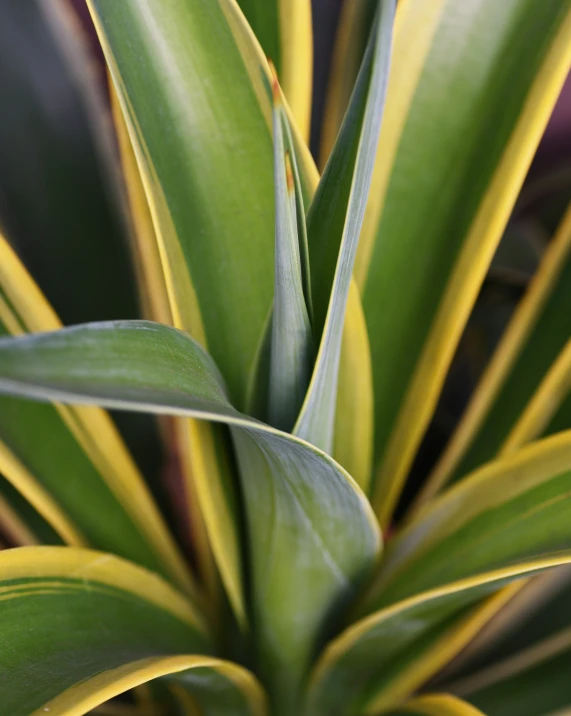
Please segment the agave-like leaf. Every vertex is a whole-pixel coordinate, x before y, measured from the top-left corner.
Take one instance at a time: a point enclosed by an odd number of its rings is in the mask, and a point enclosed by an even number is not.
[[[392,32],[395,4],[394,0],[382,0],[372,35],[369,57],[362,70],[362,88],[357,89],[355,102],[358,109],[364,101],[362,120],[356,136],[351,137],[356,144],[353,164],[352,169],[348,171],[349,181],[345,181],[347,192],[341,205],[341,214],[334,233],[327,236],[333,253],[338,248],[334,270],[327,288],[327,313],[325,318],[319,313],[323,308],[323,295],[315,292],[315,333],[321,341],[311,382],[294,433],[330,453],[332,448],[341,349],[346,308],[356,253],[372,176],[384,106],[391,52]],[[335,170],[325,173],[316,196],[317,207],[310,208],[310,214],[314,215],[313,226],[320,223],[319,238],[324,240],[321,221],[329,193],[335,192],[339,177],[337,173],[340,167],[348,170],[343,161],[346,148],[341,141],[339,152],[341,156]],[[313,246],[316,239],[308,229],[308,238],[313,277],[325,274],[326,278],[319,281],[320,287],[327,284],[327,261],[316,263]]]
[[[471,704],[466,702],[451,694],[442,694],[424,694],[405,703],[403,707],[397,711],[391,712],[391,716],[485,716],[485,714]]]
[[[99,404],[119,408],[193,417],[227,423],[232,426],[240,464],[247,522],[253,585],[254,622],[261,667],[271,688],[276,713],[294,708],[299,696],[300,681],[317,646],[339,614],[338,610],[350,600],[375,562],[381,539],[370,505],[354,481],[328,455],[299,439],[241,415],[229,402],[219,373],[209,356],[191,338],[172,328],[147,322],[116,322],[75,327],[57,332],[12,339],[0,339],[0,391],[45,400]]]
[[[298,194],[294,172],[295,157],[286,146],[284,136],[287,119],[281,106],[281,93],[276,78],[273,88],[274,104],[273,117],[274,139],[274,176],[276,211],[274,300],[271,327],[272,334],[268,398],[268,415],[270,423],[281,429],[288,431],[292,429],[306,393],[312,368],[313,354],[313,342],[304,282],[303,264],[305,236],[300,236],[299,225],[305,226],[305,215],[302,198]],[[300,207],[303,213],[298,217]]]
[[[423,682],[406,681],[409,669],[415,670],[418,664],[444,637],[449,636],[469,617],[474,605],[500,588],[519,578],[539,573],[544,570],[571,562],[571,550],[554,555],[548,555],[521,562],[515,561],[502,568],[435,588],[398,602],[373,613],[349,627],[329,644],[315,666],[309,684],[309,707],[315,715],[340,714],[355,716],[362,713],[379,713],[396,707]],[[426,680],[432,675],[429,671],[424,674]]]
[[[41,406],[2,396],[0,415],[0,469],[4,475],[33,506],[64,541],[109,550],[138,562],[172,579],[185,588],[194,589],[189,571],[170,534],[142,478],[107,414],[99,410],[87,410],[48,405]],[[0,334],[58,329],[62,324],[9,246],[0,234]]]
[[[534,0],[475,0],[468,8],[464,0],[413,0],[401,4],[395,30],[395,48],[380,145],[386,150],[379,153],[355,270],[362,294],[373,355],[377,476],[373,502],[383,524],[388,523],[420,442],[433,413],[444,380],[466,322],[571,63],[571,3],[539,3]]]
[[[427,482],[419,502],[426,500],[448,482],[457,479],[492,458],[505,444],[537,388],[568,339],[571,323],[566,307],[570,300],[571,272],[571,207],[566,213],[555,236],[546,251],[538,270],[507,328],[451,440]]]
[[[440,627],[426,615],[422,623],[427,635],[416,634],[415,643],[401,642],[402,656],[397,660],[394,652],[388,652],[387,662],[371,657],[387,637],[386,629],[377,632],[380,616],[391,612],[390,604],[414,602],[418,594],[429,588],[435,594],[448,593],[448,583],[463,579],[474,586],[488,581],[488,570],[519,572],[512,565],[544,559],[555,565],[561,550],[568,550],[571,545],[567,506],[571,466],[569,452],[571,433],[566,433],[545,440],[484,468],[452,489],[425,509],[390,545],[377,582],[368,598],[366,610],[381,608],[376,617],[365,618],[355,630],[358,636],[329,649],[332,661],[340,664],[328,671],[327,684],[338,682],[344,670],[348,683],[357,673],[361,674],[363,692],[360,698],[367,696],[374,711],[388,707],[432,677],[447,661],[458,653],[489,619],[517,593],[519,585],[503,589],[480,606],[473,608],[490,591],[466,593],[468,600],[461,607],[438,616]],[[319,688],[320,699],[332,687],[325,684]],[[519,576],[533,571],[525,567]],[[504,581],[495,583],[496,589],[504,585]],[[328,697],[334,702],[340,695]],[[359,692],[353,687],[354,699]],[[402,631],[393,632],[402,638]]]
[[[3,598],[1,625],[3,637],[0,649],[3,671],[2,710],[15,716],[47,712],[73,714],[85,713],[122,692],[158,677],[169,676],[187,690],[208,713],[233,713],[245,716],[262,716],[265,712],[264,695],[254,677],[241,667],[210,656],[212,645],[201,616],[193,605],[158,577],[130,563],[108,554],[72,548],[28,547],[0,553],[0,582]],[[235,710],[226,711],[228,690],[233,691]],[[205,684],[216,684],[216,689],[204,689]]]
[[[366,49],[368,38],[377,6],[377,0],[356,0],[342,4],[329,75],[329,79],[320,139],[319,166],[324,168],[337,139],[358,75],[360,66]]]
[[[565,548],[571,538],[568,516],[568,491],[571,478],[571,432],[567,431],[532,444],[515,453],[486,465],[430,503],[392,541],[370,600],[377,605],[390,603],[413,593],[520,559],[531,558],[535,555]]]
[[[216,572],[218,566],[234,611],[240,622],[244,625],[245,617],[237,508],[227,442],[222,428],[184,419],[172,419],[171,424],[171,447],[179,458],[189,525],[199,573],[212,600],[216,602],[219,595],[219,582]],[[120,149],[123,172],[128,192],[134,231],[133,253],[142,303],[145,310],[145,317],[169,325],[174,323],[158,242],[132,144],[116,92],[111,84],[111,96],[114,120]]]
[[[0,64],[8,70],[0,75],[0,103],[3,109],[0,119],[0,227],[65,324],[108,319],[140,317],[128,245],[131,238],[115,161],[106,107],[86,37],[69,2],[46,3],[39,0],[32,0],[25,5],[6,3],[0,9]],[[152,487],[157,487],[156,476],[162,458],[160,441],[153,420],[147,416],[120,416],[119,428]]]
[[[103,104],[87,48],[68,3],[45,3],[39,0],[24,3],[4,3],[0,9],[0,64],[7,69],[0,76],[0,164],[2,168],[0,179],[0,224],[65,323],[138,317],[135,287],[129,262],[127,221],[119,200],[121,195],[112,161],[112,146]]]
[[[266,114],[271,100],[253,84],[228,20],[226,0],[174,0],[166,5],[158,0],[126,0],[120,3],[90,0],[89,5],[125,117],[141,173],[159,244],[175,326],[188,331],[208,349],[221,369],[234,400],[242,407],[256,352],[273,299],[273,255],[274,203],[272,185],[272,142]],[[258,64],[258,84],[262,84],[262,70]],[[212,38],[216,36],[216,52],[212,52]]]

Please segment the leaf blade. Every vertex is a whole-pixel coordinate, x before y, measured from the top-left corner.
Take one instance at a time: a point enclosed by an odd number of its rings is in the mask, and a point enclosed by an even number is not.
[[[524,0],[498,4],[482,0],[467,14],[463,3],[448,2],[430,33],[429,50],[420,81],[415,88],[392,167],[372,251],[363,271],[363,301],[369,327],[375,372],[377,473],[375,507],[384,525],[388,521],[432,412],[461,332],[569,67],[570,6],[566,5],[548,7]],[[445,111],[439,93],[454,89],[464,94],[458,114]],[[495,123],[491,106],[502,106],[502,125]],[[399,314],[383,311],[391,302],[400,306]],[[518,64],[517,83],[510,68],[511,61]],[[422,168],[410,182],[410,168]],[[535,46],[522,39],[526,36],[539,40]],[[485,43],[482,53],[474,48]],[[489,151],[480,151],[483,142]]]
[[[314,295],[322,302],[315,302],[315,333],[321,340],[314,370],[306,398],[294,430],[295,433],[330,453],[333,439],[335,408],[339,375],[339,365],[344,322],[354,263],[368,197],[384,107],[391,51],[393,22],[395,7],[393,0],[382,0],[371,41],[370,64],[364,63],[362,80],[366,87],[362,123],[356,136],[357,144],[354,162],[342,223],[338,227],[339,251],[333,276],[325,276],[325,286],[331,280],[330,292],[325,292],[327,308],[326,317],[320,315],[323,305],[323,297],[318,293]],[[328,182],[337,182],[336,171],[326,172],[315,200],[318,210],[313,209],[314,217],[324,210],[325,204],[323,198],[331,189]],[[310,256],[315,261],[313,245],[315,238],[308,229]],[[324,265],[313,265],[312,276],[324,272]],[[329,255],[337,250],[336,241],[331,239]],[[357,91],[356,100],[358,114],[362,98]],[[344,155],[346,148],[341,146],[340,152]],[[322,226],[318,236],[324,237]],[[320,324],[324,320],[322,335]],[[370,86],[367,81],[370,70]]]
[[[376,559],[380,546],[380,535],[368,502],[353,480],[324,453],[301,440],[241,415],[228,401],[219,374],[208,355],[191,338],[172,328],[146,322],[127,322],[77,327],[54,333],[0,341],[0,390],[41,399],[104,404],[120,408],[181,415],[228,423],[239,436],[238,452],[242,470],[242,486],[246,494],[247,521],[256,540],[250,540],[254,587],[258,605],[258,632],[263,631],[261,650],[265,660],[280,664],[279,681],[272,684],[274,703],[295,705],[302,675],[324,627],[324,615],[341,602],[351,598]],[[268,569],[268,551],[278,543],[284,558],[280,570]],[[273,497],[284,518],[268,521]],[[283,644],[266,636],[276,631],[288,635]],[[304,520],[293,519],[302,503],[304,507]],[[329,504],[329,513],[324,520],[322,504]],[[349,521],[353,527],[349,536],[344,528]],[[313,604],[306,598],[307,594],[315,596]],[[279,595],[271,600],[267,594]]]
[[[3,706],[17,716],[48,710],[73,714],[81,714],[129,688],[159,676],[199,667],[235,673],[236,681],[258,707],[243,713],[263,713],[263,696],[254,679],[244,670],[209,656],[211,645],[200,616],[189,602],[157,576],[116,557],[88,550],[40,547],[10,550],[0,554],[0,578],[3,593],[2,630],[4,635],[2,651],[6,682],[3,688]],[[29,629],[21,629],[23,618]],[[27,682],[33,672],[33,683]],[[86,620],[86,609],[91,618]]]

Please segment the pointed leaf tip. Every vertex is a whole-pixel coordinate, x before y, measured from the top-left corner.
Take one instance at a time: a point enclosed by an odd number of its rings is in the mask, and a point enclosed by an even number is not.
[[[276,107],[281,105],[281,91],[278,77],[276,68],[272,61],[269,58],[268,61],[270,68],[272,80],[272,94],[274,106]]]

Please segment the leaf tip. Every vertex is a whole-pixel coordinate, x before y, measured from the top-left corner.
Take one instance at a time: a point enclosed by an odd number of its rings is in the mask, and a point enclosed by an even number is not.
[[[276,68],[271,59],[268,60],[270,68],[272,81],[272,90],[273,102],[275,106],[281,105],[281,92],[277,72]]]

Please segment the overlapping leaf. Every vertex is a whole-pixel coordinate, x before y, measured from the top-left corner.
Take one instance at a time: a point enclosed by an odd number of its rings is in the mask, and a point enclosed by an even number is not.
[[[0,466],[4,475],[44,518],[64,541],[109,550],[145,565],[191,589],[190,575],[141,477],[108,416],[98,410],[78,410],[50,405],[38,405],[8,397],[2,397],[0,415]],[[58,329],[59,320],[4,239],[0,235],[0,333]]]
[[[571,209],[563,219],[557,234],[548,248],[526,295],[519,306],[500,343],[455,434],[429,480],[423,496],[428,497],[448,481],[461,477],[493,457],[505,444],[529,402],[559,353],[564,348],[569,336],[571,323],[565,307],[568,303],[571,274]],[[569,414],[564,407],[554,427],[542,426],[549,433],[569,427],[563,416]],[[558,397],[552,395],[548,402],[555,409],[565,393],[562,385]]]
[[[227,2],[205,0],[175,0],[166,5],[158,0],[129,0],[119,3],[91,0],[89,4],[124,113],[143,180],[159,244],[175,324],[206,345],[222,371],[234,400],[242,407],[253,363],[271,304],[273,292],[273,237],[274,213],[271,134],[265,114],[225,14]],[[216,52],[212,52],[212,38],[216,36]]]
[[[330,645],[317,671],[313,696],[322,709],[350,707],[352,714],[365,702],[375,703],[375,709],[387,708],[420,685],[445,663],[447,654],[453,656],[505,600],[505,594],[498,594],[499,602],[490,608],[477,606],[480,601],[517,577],[534,573],[539,564],[552,565],[568,562],[571,538],[568,516],[571,481],[571,434],[566,433],[545,440],[503,460],[491,464],[450,490],[426,509],[407,527],[391,541],[379,575],[362,611],[373,614],[359,622]]]
[[[453,638],[456,631],[470,616],[478,602],[515,579],[539,573],[544,569],[571,562],[571,550],[556,555],[519,563],[427,591],[384,608],[357,622],[330,643],[315,667],[310,683],[309,702],[314,714],[332,716],[382,712],[395,707],[419,686],[433,674],[429,671],[424,673],[416,668],[431,652],[432,648],[447,637]],[[416,671],[417,682],[408,680],[409,670]]]
[[[254,677],[242,668],[212,657],[212,645],[202,620],[195,607],[158,577],[118,558],[101,553],[71,548],[30,547],[0,553],[0,587],[2,594],[1,628],[2,632],[2,709],[4,713],[19,716],[45,712],[83,714],[124,691],[158,677],[169,676],[191,693],[199,704],[206,703],[206,713],[216,713],[214,707],[223,708],[230,692],[234,699],[234,713],[246,716],[260,716],[265,713],[264,696]]]
[[[86,326],[0,342],[0,391],[41,399],[101,404],[112,407],[195,417],[223,422],[232,425],[243,479],[255,608],[253,616],[261,669],[267,669],[276,711],[295,708],[302,676],[315,649],[337,617],[337,611],[351,599],[377,557],[380,536],[368,502],[351,478],[326,454],[302,441],[244,417],[229,404],[219,373],[208,355],[189,337],[173,329],[148,322],[122,322]]]
[[[308,237],[312,278],[312,295],[314,299],[314,333],[321,340],[314,371],[307,395],[294,432],[330,453],[332,446],[341,348],[346,308],[356,254],[374,165],[383,113],[391,52],[392,30],[395,5],[394,0],[382,0],[372,34],[368,55],[363,65],[359,81],[342,136],[318,188],[308,219]]]
[[[356,265],[371,342],[375,389],[376,458],[379,463],[374,503],[385,524],[390,518],[403,483],[432,414],[453,353],[570,65],[571,55],[571,11],[569,3],[538,3],[533,0],[478,0],[467,7],[463,0],[410,1],[401,5],[396,23],[394,56],[380,144],[386,150],[379,155],[372,186],[371,199]]]

